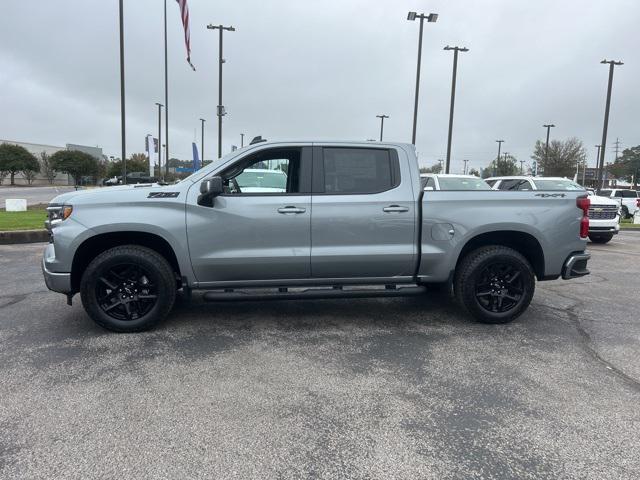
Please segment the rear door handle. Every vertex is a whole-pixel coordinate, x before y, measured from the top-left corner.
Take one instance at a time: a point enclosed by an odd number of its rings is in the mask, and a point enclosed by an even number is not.
[[[389,205],[391,206],[384,207],[383,210],[385,212],[395,212],[399,213],[404,212],[408,212],[410,208],[397,205]]]
[[[293,206],[287,206],[285,207],[279,208],[277,209],[278,213],[285,214],[298,214],[305,213],[307,209]]]

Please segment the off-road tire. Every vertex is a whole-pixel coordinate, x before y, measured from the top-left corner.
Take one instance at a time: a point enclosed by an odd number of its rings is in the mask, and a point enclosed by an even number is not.
[[[152,249],[135,245],[125,245],[112,248],[98,255],[88,266],[82,276],[80,290],[81,298],[84,309],[97,324],[106,329],[117,332],[138,332],[148,330],[154,327],[166,317],[174,305],[176,294],[176,275],[166,259]],[[105,312],[101,306],[98,297],[98,284],[110,268],[128,265],[137,266],[143,269],[147,274],[156,294],[155,303],[143,314],[130,320],[120,320]]]
[[[522,314],[530,304],[535,290],[535,274],[530,264],[525,257],[513,249],[498,245],[492,245],[479,248],[467,254],[459,264],[454,280],[454,290],[456,298],[460,305],[478,321],[482,323],[495,324],[508,323]],[[519,273],[510,281],[515,282],[516,278],[521,291],[516,301],[508,299],[508,303],[515,303],[506,311],[491,311],[481,303],[479,294],[484,292],[478,292],[488,269],[498,268],[505,265]],[[504,289],[488,286],[489,290],[494,289],[504,293]],[[493,301],[495,295],[488,295],[489,299]],[[496,304],[499,299],[499,293],[495,297]],[[506,286],[514,289],[515,285],[510,284]],[[507,292],[515,297],[512,291]]]

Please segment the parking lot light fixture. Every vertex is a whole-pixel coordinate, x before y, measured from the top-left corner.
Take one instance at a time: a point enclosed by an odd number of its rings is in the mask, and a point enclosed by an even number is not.
[[[414,113],[412,135],[412,144],[415,145],[416,141],[417,117],[420,78],[421,64],[422,42],[424,21],[425,19],[430,23],[436,22],[438,18],[438,14],[432,13],[428,15],[422,14],[418,14],[415,12],[409,12],[406,20],[415,21],[418,17],[420,21],[418,47],[418,55],[417,64],[416,83],[414,105]]]

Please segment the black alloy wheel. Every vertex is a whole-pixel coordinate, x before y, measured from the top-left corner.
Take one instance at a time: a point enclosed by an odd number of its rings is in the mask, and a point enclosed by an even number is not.
[[[507,312],[517,306],[517,305],[523,297],[524,289],[522,272],[517,265],[507,262],[500,262],[487,265],[478,277],[475,287],[475,296],[480,307],[492,313],[502,313]]]
[[[479,321],[483,323],[506,323],[512,321],[524,312],[532,300],[535,289],[535,274],[528,260],[519,252],[509,247],[498,245],[490,245],[479,248],[468,253],[459,263],[454,280],[454,292],[459,303],[472,315]]]
[[[137,320],[151,311],[158,299],[157,288],[157,282],[152,281],[152,275],[144,268],[136,264],[119,264],[105,269],[96,286],[96,297],[98,304],[104,313],[117,320],[126,321]]]
[[[123,245],[111,248],[101,253],[94,258],[83,273],[80,285],[80,292],[83,306],[91,318],[101,327],[118,332],[137,332],[151,329],[167,316],[174,304],[178,285],[178,275],[164,257],[152,249],[136,245]]]

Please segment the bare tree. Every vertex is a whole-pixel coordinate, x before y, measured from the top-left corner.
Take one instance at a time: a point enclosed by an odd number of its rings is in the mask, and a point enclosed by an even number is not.
[[[546,150],[546,144],[539,140],[536,143],[532,157],[542,168],[544,176],[549,176],[572,177],[576,171],[578,165],[582,165],[586,158],[586,153],[582,141],[574,137],[564,140],[554,140],[550,142],[548,153]]]
[[[53,162],[52,164],[51,157],[44,151],[40,153],[40,159],[41,171],[50,185],[52,185],[57,174],[57,173],[53,167]]]

